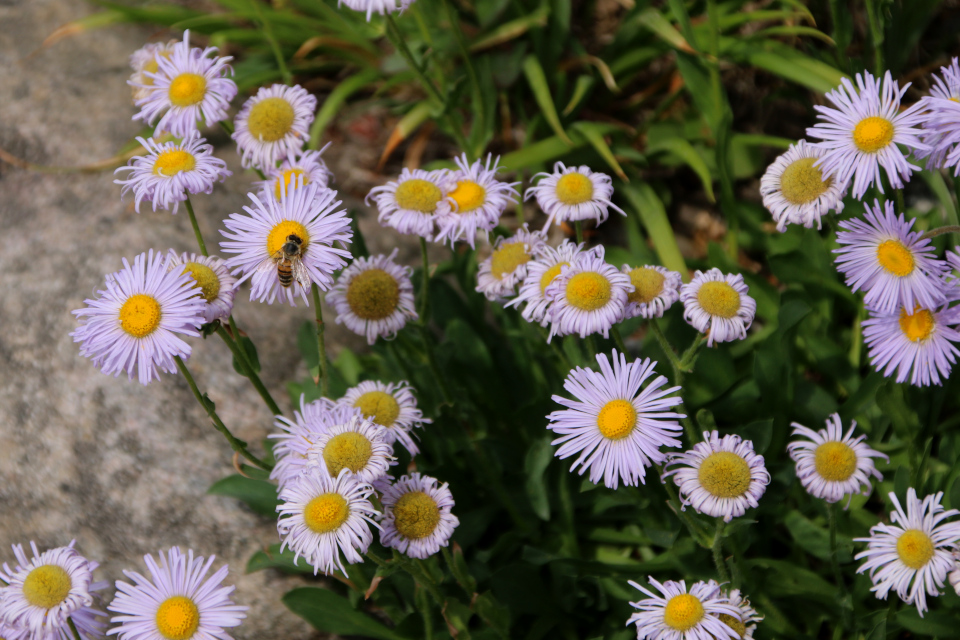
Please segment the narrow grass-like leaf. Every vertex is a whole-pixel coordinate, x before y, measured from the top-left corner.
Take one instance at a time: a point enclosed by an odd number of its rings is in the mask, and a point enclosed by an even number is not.
[[[122,12],[115,10],[106,10],[108,11],[97,12],[80,19],[65,24],[58,28],[45,38],[41,45],[41,49],[47,47],[64,38],[69,37],[84,32],[127,21],[127,17]]]
[[[832,46],[836,44],[830,36],[815,28],[811,27],[796,25],[798,26],[780,26],[772,27],[758,31],[751,36],[760,40],[762,38],[788,35],[789,36],[810,36],[821,40]]]
[[[306,620],[317,630],[340,635],[348,635],[381,640],[402,640],[402,637],[373,618],[355,609],[347,599],[329,590],[317,588],[299,588],[286,593],[281,600],[292,611]]]
[[[705,161],[693,146],[685,139],[677,137],[660,139],[647,149],[648,155],[654,155],[658,153],[670,153],[687,165],[698,175],[710,201],[714,203],[715,199],[712,182],[713,178]]]
[[[681,253],[662,202],[649,184],[642,183],[623,186],[620,190],[636,211],[654,246],[663,266],[680,273],[684,281],[689,281],[688,269]]]
[[[309,148],[314,149],[319,148],[319,142],[323,132],[349,97],[378,78],[379,74],[376,70],[368,69],[354,75],[341,82],[328,96],[318,111],[316,118],[311,126]]]
[[[551,95],[551,91],[542,67],[538,59],[532,54],[526,57],[523,63],[523,70],[536,100],[542,111],[544,117],[559,138],[568,144],[573,144],[563,128]]]
[[[571,114],[586,96],[589,90],[596,81],[590,75],[580,75],[577,79],[572,96],[563,111],[563,115],[567,116]]]
[[[643,11],[638,15],[637,20],[644,26],[660,38],[675,48],[690,53],[696,53],[687,40],[660,12],[655,9],[650,8]]]
[[[574,128],[580,132],[597,152],[607,163],[616,174],[619,177],[626,182],[630,182],[627,177],[596,124],[596,123],[584,121],[580,121],[573,124]]]
[[[427,101],[421,101],[399,120],[392,131],[381,155],[378,165],[378,171],[382,168],[392,152],[411,134],[419,128],[429,117],[433,110],[433,106]]]
[[[519,37],[533,28],[546,26],[550,11],[548,5],[542,5],[532,12],[520,18],[504,23],[487,33],[479,37],[470,44],[470,51],[476,52],[508,42]]]
[[[822,93],[832,90],[839,85],[845,74],[830,65],[812,58],[785,45],[768,40],[762,43],[754,41],[746,42],[722,39],[724,54],[740,63],[758,67],[781,77]]]
[[[254,511],[262,515],[270,517],[276,517],[276,507],[279,503],[277,496],[277,487],[269,482],[245,477],[238,474],[233,474],[215,483],[208,489],[207,494],[229,496],[240,500],[247,504]]]

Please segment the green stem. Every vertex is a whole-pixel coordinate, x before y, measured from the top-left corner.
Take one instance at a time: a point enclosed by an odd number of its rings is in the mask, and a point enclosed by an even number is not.
[[[429,289],[430,273],[426,239],[420,236],[420,244],[422,260],[422,275],[421,296],[419,314],[421,324],[425,325],[427,321],[427,317],[429,294]]]
[[[921,239],[929,239],[941,235],[949,233],[960,233],[960,226],[952,225],[948,225],[929,230],[921,236]]]
[[[868,24],[871,35],[871,41],[874,51],[874,73],[877,77],[881,77],[885,71],[883,52],[883,35],[879,13],[881,0],[865,0],[868,17]]]
[[[272,465],[259,459],[248,450],[245,442],[236,438],[223,423],[217,414],[213,404],[205,395],[201,393],[192,375],[180,357],[174,356],[177,367],[188,383],[196,399],[204,409],[218,431],[222,433],[234,450],[259,468],[268,471],[272,470]]]
[[[282,412],[243,353],[241,348],[220,324],[217,328],[217,333],[230,349],[239,365],[243,370],[244,374],[251,382],[267,406],[274,415],[282,415]]]
[[[830,548],[831,563],[835,581],[841,594],[841,606],[844,628],[849,629],[851,621],[850,618],[850,611],[847,606],[847,602],[850,596],[840,568],[839,563],[837,540],[837,526],[836,507],[835,503],[827,503],[826,507],[828,516]]]
[[[725,525],[724,519],[718,519],[712,545],[712,550],[713,558],[718,574],[721,583],[727,583],[730,579],[728,571],[723,557],[722,540],[722,536]]]
[[[556,340],[550,340],[548,343],[557,357],[563,369],[559,371],[561,375],[564,378],[573,367],[569,360],[560,343],[561,337]],[[540,333],[546,342],[550,332],[544,327],[538,326]]]
[[[265,19],[258,0],[251,0],[259,20],[263,27],[264,35],[268,42],[273,52],[276,59],[279,71],[285,85],[291,85],[293,80],[292,75],[287,66],[278,42],[273,32],[272,27],[269,21]]]
[[[233,125],[230,121],[226,120],[222,120],[218,123],[224,131],[231,137],[235,130]]]
[[[581,245],[584,241],[583,225],[582,221],[578,220],[574,223],[576,238],[576,242]]]
[[[79,632],[74,622],[71,617],[67,617],[68,625],[75,640],[82,640]]]
[[[659,324],[656,318],[650,320],[649,325],[651,330],[668,359],[674,371],[677,385],[682,378],[682,369],[681,362],[673,348],[668,341]]]
[[[655,464],[655,468],[668,496],[668,501],[676,514],[686,527],[695,541],[702,546],[710,546],[704,543],[705,533],[692,517],[683,509],[672,478],[663,478],[663,467]]]
[[[322,315],[321,300],[319,289],[316,283],[312,284],[312,295],[315,309],[316,327],[316,334],[320,375],[318,381],[322,397],[329,397],[329,388],[328,367],[325,346],[325,326]]]
[[[830,0],[830,7],[832,30],[832,37],[836,45],[838,58],[841,69],[849,73],[850,69],[849,59],[846,54],[846,48],[849,44],[849,40],[840,30],[839,26],[842,20],[841,16],[843,12],[849,11],[848,4],[839,0]]]
[[[591,334],[587,336],[585,341],[588,349],[589,354],[594,362],[597,356],[598,351],[595,336]]]
[[[203,256],[207,256],[209,255],[199,227],[189,195],[187,195],[185,203],[198,245]]]
[[[895,205],[896,213],[900,214],[904,214],[906,213],[903,189],[895,189],[894,191]]]
[[[626,355],[627,351],[626,347],[618,328],[615,324],[611,329],[611,334],[616,345],[619,350],[622,354]]]
[[[681,370],[685,373],[692,373],[702,347],[706,339],[706,335],[699,332],[693,342],[681,358],[680,363]]]
[[[433,343],[428,330],[422,323],[419,327],[421,337],[424,347],[429,366],[435,378],[445,404],[451,404],[451,396],[444,377],[441,373],[433,351]]]

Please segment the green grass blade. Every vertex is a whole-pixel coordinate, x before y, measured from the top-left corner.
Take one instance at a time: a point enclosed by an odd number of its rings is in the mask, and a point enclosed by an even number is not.
[[[630,182],[629,181],[621,166],[614,155],[597,126],[597,123],[583,121],[579,121],[573,125],[587,140],[589,143],[614,171],[616,175],[626,182]]]
[[[715,202],[715,196],[712,183],[713,179],[707,164],[698,152],[686,139],[676,137],[660,140],[648,147],[647,152],[649,156],[658,153],[667,153],[674,156],[692,169],[700,179],[711,202]]]
[[[585,97],[595,81],[590,75],[580,75],[577,79],[572,96],[563,111],[563,115],[567,116],[572,113]]]
[[[380,76],[377,71],[369,69],[360,72],[344,80],[332,91],[318,111],[316,118],[311,127],[310,134],[309,149],[318,149],[321,135],[326,128],[349,97],[367,85],[375,81]]]
[[[533,28],[546,26],[549,15],[549,6],[542,6],[534,11],[522,17],[500,25],[486,34],[476,39],[469,47],[471,52],[476,52],[508,42],[519,37]]]
[[[523,70],[536,100],[544,116],[548,123],[560,139],[568,144],[573,144],[563,128],[551,95],[550,89],[542,67],[537,58],[531,54],[526,57],[523,63]]]
[[[660,38],[675,48],[687,52],[696,52],[686,38],[658,11],[654,9],[646,9],[640,13],[637,19],[641,24]]]
[[[663,266],[680,273],[684,281],[689,281],[689,275],[687,266],[678,246],[675,235],[670,225],[663,203],[649,184],[641,183],[640,184],[621,186],[620,191],[627,199],[635,210],[651,241]]]

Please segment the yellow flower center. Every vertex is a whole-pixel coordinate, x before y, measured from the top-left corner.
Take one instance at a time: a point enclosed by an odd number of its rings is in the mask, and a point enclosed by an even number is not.
[[[583,203],[588,201],[593,197],[594,189],[592,181],[587,177],[577,172],[564,174],[558,181],[556,187],[556,196],[563,203],[569,205],[574,205]]]
[[[464,181],[458,181],[456,188],[448,195],[455,201],[458,206],[458,213],[466,213],[479,207],[484,203],[486,192],[484,188],[476,182],[466,180]]]
[[[874,153],[884,148],[892,142],[894,135],[894,128],[892,123],[885,118],[878,116],[871,116],[860,121],[856,126],[853,133],[853,139],[857,147],[865,153]]]
[[[733,630],[739,638],[744,638],[746,633],[746,626],[741,619],[727,614],[722,613],[718,616],[721,621]]]
[[[780,178],[781,193],[788,202],[797,205],[809,203],[820,197],[832,184],[832,178],[824,180],[820,168],[813,166],[818,158],[802,158],[795,161],[784,170]]]
[[[251,108],[247,122],[247,126],[251,134],[255,139],[268,142],[276,142],[285,136],[291,131],[295,117],[295,113],[291,104],[283,98],[271,97],[259,102]]]
[[[682,632],[687,631],[699,623],[705,614],[702,604],[698,598],[689,594],[681,594],[671,598],[667,603],[664,609],[664,623],[673,629]]]
[[[359,407],[364,417],[384,427],[392,427],[400,413],[400,407],[397,401],[391,394],[381,391],[371,391],[363,394],[355,401],[353,407]]]
[[[616,399],[605,404],[600,411],[597,418],[597,426],[603,436],[611,440],[618,440],[622,439],[631,433],[636,425],[637,419],[637,413],[631,402],[621,399]]]
[[[399,284],[394,276],[381,269],[369,269],[358,274],[351,280],[346,292],[346,299],[353,313],[363,320],[379,320],[389,317],[397,308],[399,300]]]
[[[180,172],[194,170],[196,166],[196,160],[194,156],[188,152],[180,149],[170,149],[159,154],[154,163],[153,168],[153,174],[168,177],[175,175]]]
[[[397,205],[403,209],[417,211],[423,213],[433,213],[438,203],[443,197],[441,190],[432,182],[421,179],[409,179],[398,185],[394,195]]]
[[[611,285],[608,279],[596,272],[585,272],[574,275],[568,282],[566,288],[566,298],[572,306],[585,311],[594,311],[606,305],[611,297]]]
[[[158,72],[159,64],[155,56],[145,63],[141,71],[140,78],[141,83],[148,86],[152,86],[154,83],[154,78],[146,75],[144,72],[154,73]]]
[[[733,452],[721,451],[713,453],[703,460],[698,471],[698,479],[702,487],[715,497],[724,498],[731,498],[743,495],[749,487],[751,479],[751,474],[749,466],[743,457]]]
[[[329,440],[323,451],[323,457],[329,472],[333,477],[337,476],[342,469],[346,468],[355,473],[361,471],[366,465],[372,456],[372,444],[368,438],[358,432],[346,432],[335,436]]]
[[[347,519],[350,513],[349,505],[344,497],[338,493],[332,492],[315,497],[305,507],[303,516],[306,526],[315,533],[327,533],[338,529]]]
[[[513,273],[520,266],[528,262],[533,258],[526,252],[525,244],[521,242],[516,243],[506,244],[493,253],[491,260],[491,271],[493,276],[498,279],[502,279],[506,275]]]
[[[293,188],[296,188],[297,181],[300,176],[303,176],[303,186],[309,184],[309,176],[301,169],[297,168],[293,168],[282,171],[284,172],[275,179],[275,194],[277,201],[281,200],[282,193],[285,192],[289,195]]]
[[[23,584],[23,591],[25,599],[33,606],[50,609],[62,603],[67,597],[72,586],[72,582],[68,572],[58,565],[48,564],[33,569],[26,577]]]
[[[913,272],[915,265],[915,261],[911,251],[907,248],[898,240],[887,240],[879,244],[877,251],[877,259],[881,266],[888,272],[899,277],[905,277]]]
[[[396,530],[407,539],[421,539],[432,534],[440,522],[440,510],[435,500],[422,491],[412,491],[401,496],[393,508]]]
[[[906,309],[901,309],[899,321],[900,328],[904,335],[910,340],[914,342],[920,342],[929,338],[935,327],[935,320],[933,315],[929,310],[917,308],[913,314],[907,314]]]
[[[213,302],[218,296],[220,289],[220,281],[213,269],[206,265],[195,262],[188,262],[183,265],[184,267],[183,273],[189,273],[195,282],[196,286],[200,288],[202,297],[208,302]]]
[[[851,447],[841,442],[829,441],[818,446],[815,451],[814,460],[816,471],[825,480],[838,482],[847,480],[857,469],[857,456]]]
[[[305,252],[310,240],[309,233],[304,225],[295,221],[284,220],[274,226],[269,233],[267,237],[267,252],[270,257],[274,256],[281,248],[286,241],[289,235],[295,235],[302,240],[301,251]]]
[[[725,282],[709,281],[703,284],[697,294],[698,301],[703,309],[710,315],[725,318],[731,318],[737,315],[740,308],[740,294],[729,284]]]
[[[143,294],[134,294],[128,298],[120,308],[119,317],[122,329],[130,335],[136,338],[142,338],[152,333],[159,326],[161,319],[161,308],[156,299],[149,295]]]
[[[540,285],[541,294],[542,296],[549,285],[560,273],[563,266],[569,266],[569,262],[562,262],[551,267],[541,276]]]
[[[897,539],[897,553],[899,558],[907,567],[917,570],[925,566],[934,554],[934,546],[930,537],[922,531],[917,529],[908,529]]]
[[[202,102],[205,95],[207,82],[203,76],[193,73],[183,73],[173,79],[169,87],[168,96],[173,105],[179,107],[188,107]]]
[[[633,303],[649,303],[662,293],[664,286],[665,276],[659,272],[653,269],[642,267],[633,269],[629,273],[631,284],[635,287],[634,291],[628,294],[628,302]]]
[[[191,599],[183,596],[175,596],[165,600],[159,607],[156,614],[157,629],[163,637],[169,640],[190,640],[199,627],[200,617],[198,607]]]

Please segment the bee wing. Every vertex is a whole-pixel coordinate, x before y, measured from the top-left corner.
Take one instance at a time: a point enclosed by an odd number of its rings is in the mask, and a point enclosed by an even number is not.
[[[282,260],[284,256],[282,251],[279,250],[274,253],[272,257],[265,258],[257,267],[256,272],[264,272],[276,269],[278,262]]]
[[[294,279],[305,289],[310,288],[311,282],[307,268],[304,265],[300,257],[298,256],[291,260],[291,268]]]

